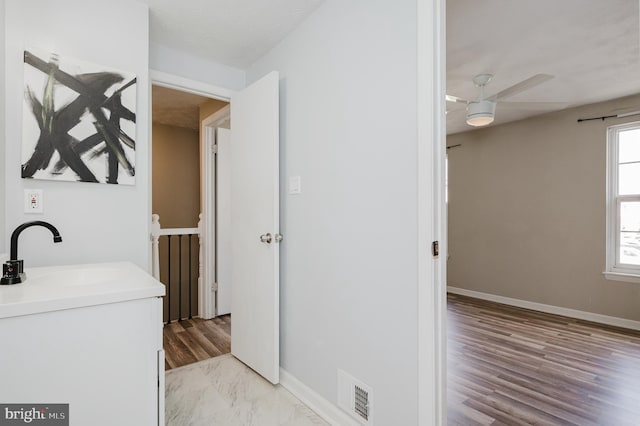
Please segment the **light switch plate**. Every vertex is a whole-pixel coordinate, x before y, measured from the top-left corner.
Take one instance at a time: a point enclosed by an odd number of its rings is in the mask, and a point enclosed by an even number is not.
[[[289,178],[289,194],[300,194],[301,192],[301,177],[299,176],[292,176],[290,177]]]
[[[30,214],[43,214],[43,190],[39,189],[24,189],[24,212]]]

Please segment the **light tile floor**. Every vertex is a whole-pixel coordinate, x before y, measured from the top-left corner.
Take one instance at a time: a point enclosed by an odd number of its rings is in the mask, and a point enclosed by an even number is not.
[[[235,426],[296,426],[329,425],[280,385],[274,386],[230,355],[225,355],[171,370],[165,374],[166,385],[165,418],[167,426],[202,426],[206,425]]]

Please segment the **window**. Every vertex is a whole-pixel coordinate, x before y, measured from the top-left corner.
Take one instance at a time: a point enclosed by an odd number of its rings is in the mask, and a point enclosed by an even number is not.
[[[640,282],[640,122],[626,124],[609,127],[607,137],[607,261],[605,275],[610,279]]]

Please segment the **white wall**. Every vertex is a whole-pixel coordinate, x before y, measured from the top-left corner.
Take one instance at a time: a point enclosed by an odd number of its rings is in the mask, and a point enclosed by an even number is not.
[[[50,233],[42,229],[28,229],[20,238],[19,254],[27,266],[129,260],[144,268],[148,268],[148,225],[150,221],[149,194],[149,133],[148,26],[148,7],[140,3],[123,0],[102,1],[98,0],[6,0],[6,129],[6,173],[7,233],[23,222],[36,219],[47,220],[59,228],[64,241],[54,246]],[[23,99],[23,70],[22,53],[25,46],[31,46],[114,68],[132,72],[137,75],[136,186],[124,186],[86,183],[25,180],[20,178],[22,105]],[[23,192],[24,188],[40,188],[44,190],[44,215],[23,215]]]
[[[0,129],[5,128],[5,88],[4,81],[5,69],[4,65],[5,47],[5,0],[0,0]],[[3,169],[0,173],[0,255],[8,251],[8,245],[5,229],[5,172]],[[5,158],[5,134],[0,130],[0,164]]]
[[[152,70],[159,71],[220,87],[237,90],[245,87],[245,71],[234,68],[224,65],[184,52],[153,43],[151,43],[149,55],[150,67]]]
[[[248,83],[275,69],[281,73],[281,229],[285,237],[281,249],[281,366],[328,400],[337,403],[337,369],[343,369],[373,388],[375,425],[413,425],[418,423],[417,288],[417,145],[416,0],[353,0],[348,2],[328,0],[270,53],[246,70]],[[287,176],[302,176],[302,194],[287,195]]]

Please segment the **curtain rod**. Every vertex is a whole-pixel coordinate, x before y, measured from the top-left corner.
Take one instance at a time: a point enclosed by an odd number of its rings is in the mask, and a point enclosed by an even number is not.
[[[459,147],[463,144],[457,144],[455,145],[447,146],[446,148],[447,150],[452,148]]]
[[[588,118],[581,118],[576,121],[579,123],[584,121],[601,120],[603,121],[609,118],[621,118],[636,115],[640,115],[640,111],[632,111],[634,112],[630,112],[621,114],[604,116]]]

